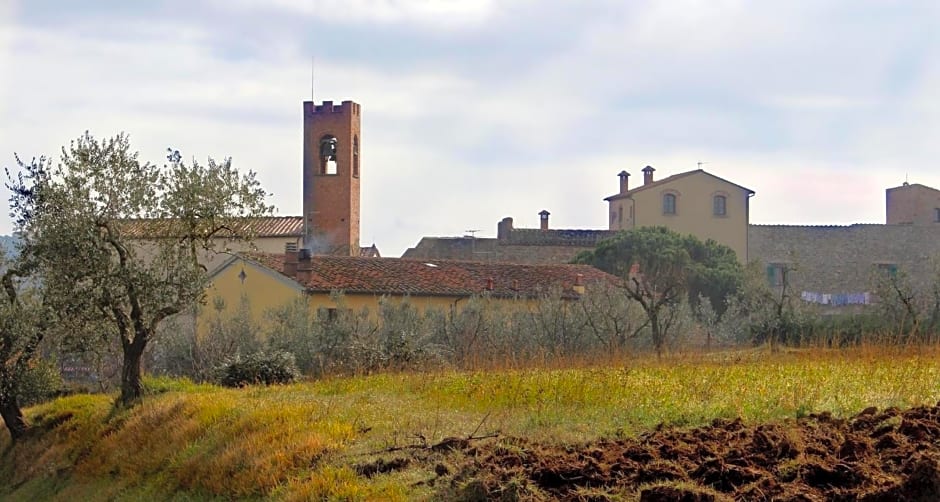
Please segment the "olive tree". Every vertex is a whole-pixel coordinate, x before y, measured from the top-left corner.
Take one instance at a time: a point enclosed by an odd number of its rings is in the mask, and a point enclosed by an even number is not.
[[[31,289],[24,290],[19,283],[24,270],[16,267],[9,267],[2,276],[2,293],[0,293],[0,414],[14,442],[24,435],[28,426],[21,409],[20,397],[23,387],[27,383],[29,375],[39,356],[39,349],[46,331],[45,320],[48,318],[43,311],[42,299]]]
[[[96,322],[120,342],[123,353],[120,404],[129,405],[141,396],[141,361],[145,350],[163,320],[203,302],[209,273],[199,260],[203,253],[222,251],[227,245],[223,237],[234,240],[250,239],[251,233],[245,219],[269,214],[274,208],[266,204],[266,195],[252,171],[244,174],[233,168],[230,161],[186,164],[175,151],[162,166],[138,160],[125,133],[101,141],[86,133],[62,149],[61,161],[54,165],[44,159],[27,164],[18,160],[20,172],[11,178],[12,208],[24,252],[36,258],[40,277],[46,290],[59,296],[57,314]],[[147,237],[141,241],[141,224]]]

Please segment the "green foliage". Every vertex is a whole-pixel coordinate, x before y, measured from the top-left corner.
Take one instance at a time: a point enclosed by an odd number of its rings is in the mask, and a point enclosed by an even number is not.
[[[59,293],[51,298],[60,325],[70,324],[71,338],[83,341],[97,341],[102,334],[120,342],[123,353],[121,401],[127,405],[141,396],[140,365],[145,348],[155,336],[160,321],[191,308],[203,300],[208,279],[207,271],[199,262],[200,253],[224,250],[226,246],[218,244],[218,236],[240,241],[250,239],[250,229],[239,223],[244,218],[271,213],[254,173],[238,174],[229,161],[185,164],[174,154],[168,167],[139,161],[124,133],[101,141],[86,133],[62,150],[61,161],[54,166],[43,158],[27,164],[18,160],[20,171],[10,180],[11,202],[16,231],[24,237],[21,252],[35,263],[37,275],[49,292]],[[140,224],[149,240],[143,245]]]
[[[299,374],[293,355],[286,352],[276,351],[278,352],[257,352],[243,357],[237,356],[222,365],[219,371],[219,381],[221,385],[228,387],[241,387],[247,385],[263,384],[267,385],[291,383],[297,379]]]
[[[707,298],[720,318],[728,307],[727,302],[742,287],[744,278],[744,271],[733,250],[710,239],[703,242],[690,234],[683,238],[685,248],[690,256],[688,281],[689,285],[688,296],[690,304],[697,305],[699,298]]]
[[[65,386],[56,363],[52,361],[40,360],[35,361],[22,375],[18,387],[18,400],[21,406],[31,406],[52,398],[63,392]]]
[[[562,299],[560,290],[548,291],[536,301],[520,299],[517,303],[480,296],[459,300],[459,304],[449,308],[426,307],[419,311],[408,298],[382,298],[378,312],[373,314],[366,310],[356,312],[346,307],[345,297],[339,291],[332,296],[337,308],[312,310],[300,299],[268,313],[267,332],[262,336],[270,349],[294,353],[303,374],[314,376],[361,374],[389,370],[427,370],[444,366],[471,367],[509,361],[564,359],[572,356],[621,353],[644,348],[637,335],[645,328],[644,317],[637,307],[616,290],[599,285],[587,291],[580,301]]]
[[[21,410],[22,405],[42,400],[58,386],[53,369],[40,361],[40,352],[49,324],[49,310],[43,292],[25,283],[23,278],[28,276],[33,267],[32,263],[21,257],[9,264],[4,257],[0,255],[0,266],[7,267],[0,280],[0,347],[0,414],[13,439],[23,436],[28,426]]]
[[[727,299],[738,290],[742,282],[742,269],[731,249],[712,240],[702,241],[691,235],[683,236],[665,227],[644,227],[619,233],[614,237],[601,241],[593,251],[580,253],[575,259],[576,263],[589,264],[621,278],[623,291],[627,297],[639,304],[647,316],[653,344],[658,353],[662,353],[684,302],[695,306],[701,297],[708,298],[711,306],[719,317],[727,309]]]
[[[309,308],[306,298],[300,298],[267,313],[267,345],[273,350],[287,351],[295,355],[298,366],[304,374],[315,376],[357,373],[377,368],[376,359],[372,355],[379,352],[375,335],[377,328],[366,309],[357,313],[348,307],[342,294],[337,292],[332,295],[337,308],[316,310]]]
[[[216,369],[225,361],[241,355],[251,354],[262,349],[261,328],[252,317],[247,296],[243,296],[230,314],[225,312],[225,306],[218,302],[209,308],[202,308],[203,315],[208,318],[208,331],[197,337],[193,318],[187,315],[169,319],[162,325],[159,340],[151,346],[150,369],[158,373],[189,377],[197,381],[208,381],[213,379]]]
[[[427,323],[428,317],[421,314],[409,300],[395,301],[385,297],[379,301],[380,326],[377,332],[380,342],[377,362],[380,368],[399,370],[428,368],[433,366],[440,356],[440,348],[435,346],[430,335],[431,331]]]
[[[738,297],[737,313],[748,327],[750,340],[754,343],[768,343],[772,348],[780,344],[798,344],[805,333],[810,329],[812,322],[812,312],[807,309],[793,293],[788,277],[793,268],[784,268],[779,285],[770,286],[757,262],[748,267],[743,286]]]
[[[696,305],[700,296],[708,297],[719,316],[725,310],[727,298],[739,289],[743,281],[743,270],[733,250],[710,239],[703,242],[693,235],[681,235],[665,227],[642,227],[637,229],[620,232],[614,237],[600,242],[594,250],[580,253],[575,259],[575,263],[589,264],[614,275],[625,278],[630,277],[634,265],[654,294],[669,295],[675,289],[686,294],[690,303]]]

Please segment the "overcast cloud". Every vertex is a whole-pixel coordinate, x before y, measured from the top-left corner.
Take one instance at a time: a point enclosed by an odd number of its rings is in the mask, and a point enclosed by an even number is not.
[[[302,101],[310,98],[311,57],[316,60],[315,100],[352,100],[362,104],[362,245],[377,244],[385,256],[397,256],[424,236],[454,236],[471,229],[492,237],[502,216],[513,216],[517,226],[538,226],[538,211],[549,209],[553,228],[605,228],[607,209],[602,199],[618,190],[617,172],[626,169],[638,183],[643,165],[654,165],[658,178],[703,166],[706,170],[754,190],[751,223],[834,224],[884,221],[884,190],[907,180],[940,188],[940,34],[940,3],[933,1],[822,1],[752,2],[724,0],[615,1],[255,0],[193,0],[164,2],[0,0],[0,166],[12,166],[14,151],[24,157],[57,156],[60,148],[86,130],[102,138],[125,130],[144,159],[162,163],[168,145],[195,159],[231,157],[239,168],[256,170],[282,215],[301,212]],[[11,222],[0,217],[0,233],[10,233]]]

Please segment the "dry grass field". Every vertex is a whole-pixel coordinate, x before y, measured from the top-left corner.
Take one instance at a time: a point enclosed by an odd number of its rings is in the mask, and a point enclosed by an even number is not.
[[[940,437],[934,408],[905,411],[940,401],[940,352],[936,349],[865,348],[846,351],[815,350],[770,352],[754,350],[643,359],[629,358],[473,371],[385,374],[327,379],[284,386],[229,389],[169,379],[148,380],[149,394],[141,404],[129,410],[113,410],[114,395],[73,395],[27,409],[34,430],[17,446],[0,434],[0,498],[7,500],[193,500],[264,499],[288,500],[543,499],[651,500],[687,491],[715,501],[741,493],[787,495],[804,488],[814,496],[830,497],[838,493],[873,496],[908,482],[912,472],[930,468],[908,463],[918,441]],[[844,480],[838,473],[863,463],[869,475]],[[893,464],[878,465],[870,455],[890,450],[899,460]],[[734,471],[734,483],[721,485],[722,474]]]

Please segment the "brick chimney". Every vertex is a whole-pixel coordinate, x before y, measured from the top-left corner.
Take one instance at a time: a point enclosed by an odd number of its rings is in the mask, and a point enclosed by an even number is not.
[[[550,212],[544,209],[538,213],[540,217],[540,228],[543,232],[549,229],[549,218]]]
[[[305,248],[298,251],[298,260],[295,278],[300,283],[305,285],[309,282],[312,273],[311,252]]]
[[[285,255],[283,267],[283,273],[288,276],[295,278],[297,274],[299,255],[297,244],[293,242],[290,242],[285,244]]]
[[[583,274],[579,273],[576,276],[574,284],[573,289],[576,293],[583,295],[586,290],[584,284],[584,279]]]
[[[644,186],[653,182],[653,173],[655,170],[653,167],[648,165],[642,171],[644,174]]]
[[[628,179],[630,174],[624,170],[618,174],[620,181],[620,194],[624,194],[629,191],[628,184]]]

